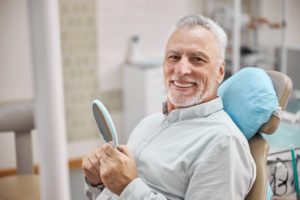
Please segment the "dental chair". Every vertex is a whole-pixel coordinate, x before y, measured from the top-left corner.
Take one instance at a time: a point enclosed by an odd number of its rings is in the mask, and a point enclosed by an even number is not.
[[[256,164],[256,179],[251,189],[245,199],[248,200],[264,200],[269,199],[272,193],[270,189],[266,170],[267,168],[268,144],[261,134],[273,134],[279,125],[281,112],[286,106],[292,87],[292,80],[281,72],[273,71],[266,71],[262,69],[254,67],[245,67],[240,70],[224,81],[220,86],[218,90],[218,95],[222,98],[224,109],[229,115],[247,139],[249,143],[251,153]],[[269,186],[268,197],[267,194],[267,189]]]
[[[256,134],[254,137],[249,140],[249,144],[252,155],[256,164],[257,174],[255,182],[253,186],[247,196],[245,200],[265,200],[266,198],[268,182],[266,169],[266,165],[268,153],[268,145],[266,141],[260,134]],[[284,74],[280,72],[274,71],[267,71],[267,73],[271,79],[278,99],[279,107],[283,110],[286,106],[290,94],[292,89],[292,82],[290,78]],[[258,133],[271,134],[275,132],[279,125],[280,121],[280,112],[275,112],[271,117],[269,121],[261,126]]]
[[[29,103],[18,103],[14,104],[4,105],[0,107],[0,134],[3,132],[13,132],[15,139],[16,157],[17,175],[11,175],[0,178],[0,199],[13,199],[36,200],[40,199],[39,186],[39,176],[34,174],[33,167],[32,145],[32,141],[31,132],[34,128],[33,104]]]

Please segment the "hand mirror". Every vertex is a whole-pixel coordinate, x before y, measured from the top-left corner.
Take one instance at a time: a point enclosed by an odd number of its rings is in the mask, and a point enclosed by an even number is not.
[[[112,141],[113,147],[116,147],[118,144],[118,140],[116,130],[110,115],[108,111],[104,105],[98,100],[97,99],[92,102],[92,108],[95,120],[97,124],[99,130],[103,138],[106,142],[108,142]]]

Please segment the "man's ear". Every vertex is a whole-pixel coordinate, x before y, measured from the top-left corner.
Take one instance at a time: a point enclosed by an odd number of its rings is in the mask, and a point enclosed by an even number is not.
[[[223,62],[219,68],[217,80],[218,84],[219,84],[223,81],[225,74],[225,62]]]

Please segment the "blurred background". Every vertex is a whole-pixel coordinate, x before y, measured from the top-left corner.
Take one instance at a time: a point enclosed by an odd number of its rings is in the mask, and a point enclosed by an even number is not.
[[[227,64],[226,69],[227,77],[242,67],[250,66],[281,71],[293,78],[294,90],[283,121],[276,133],[268,138],[271,152],[287,149],[292,142],[295,147],[300,147],[300,72],[300,22],[300,0],[243,0],[239,1],[225,0],[172,0],[158,1],[134,0],[128,1],[106,0],[59,0],[59,16],[61,44],[63,82],[67,145],[67,152],[71,173],[71,191],[72,199],[83,199],[83,177],[80,170],[82,156],[104,142],[100,137],[92,115],[91,104],[92,100],[97,98],[106,105],[113,118],[121,143],[126,143],[129,133],[140,119],[151,113],[160,112],[165,91],[163,86],[162,67],[165,43],[170,33],[171,27],[178,19],[187,14],[201,13],[214,19],[225,29],[229,37],[229,42],[226,60]],[[24,0],[0,0],[0,107],[17,103],[34,103],[35,96],[33,86],[32,48],[30,38],[30,29],[28,1]],[[4,177],[15,173],[16,163],[14,134],[10,132],[1,132],[0,137],[0,176]],[[39,165],[39,154],[37,146],[37,130],[32,131],[33,160],[35,164]],[[236,7],[237,1],[240,6]]]

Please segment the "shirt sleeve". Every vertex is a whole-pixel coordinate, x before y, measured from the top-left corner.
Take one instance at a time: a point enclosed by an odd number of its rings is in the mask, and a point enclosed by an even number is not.
[[[100,190],[96,191],[95,188],[92,187],[87,184],[86,185],[86,189],[87,189],[91,192],[92,196],[88,197],[88,200],[110,200],[114,199],[123,200],[166,200],[168,199],[161,194],[156,192],[155,192],[139,178],[136,178],[128,184],[120,195],[121,196],[118,196],[106,188],[105,187],[102,191]]]
[[[189,172],[190,181],[186,193],[185,200],[203,199],[226,200],[243,200],[251,188],[254,182],[256,175],[256,167],[248,147],[237,138],[228,135],[225,139],[223,139],[214,147],[212,152],[204,156],[202,156],[191,165]]]
[[[85,180],[84,193],[87,200],[95,200],[99,195],[102,191],[104,187],[104,185],[100,185],[96,187],[94,187],[86,180],[88,179],[83,179]]]
[[[167,200],[167,198],[163,195],[160,193],[155,192],[139,178],[136,178],[128,184],[121,194],[120,196],[120,200]]]

